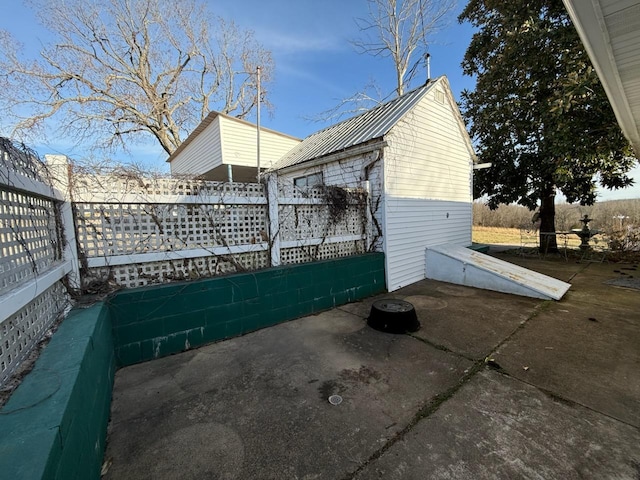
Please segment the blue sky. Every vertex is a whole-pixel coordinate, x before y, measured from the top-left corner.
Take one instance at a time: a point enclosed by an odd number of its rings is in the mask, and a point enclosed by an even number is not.
[[[358,91],[373,78],[386,95],[394,89],[394,71],[389,59],[358,54],[348,41],[358,35],[358,29],[353,18],[366,16],[366,0],[219,0],[208,2],[213,13],[235,21],[241,28],[254,30],[257,40],[273,53],[276,65],[275,81],[271,86],[271,101],[275,108],[272,115],[263,113],[261,120],[263,126],[302,138],[326,125],[305,119],[334,106],[342,99]],[[463,75],[460,64],[473,32],[469,26],[458,24],[456,18],[466,2],[460,1],[449,26],[433,37],[430,49],[432,78],[444,74],[449,78],[454,95],[458,100],[463,89],[474,89],[474,80]],[[20,0],[0,0],[3,13],[0,17],[0,28],[9,31],[30,50],[36,51],[41,43],[47,43],[47,33],[38,26],[33,12]],[[124,161],[136,161],[163,169],[166,156],[160,148],[151,144],[133,146],[130,156],[125,154],[115,158]],[[84,154],[69,142],[59,141],[37,146],[39,153],[62,153],[77,158]],[[602,199],[640,198],[640,167],[636,167],[634,173],[638,186],[613,193],[602,191]],[[420,81],[427,78],[424,71],[416,78]]]

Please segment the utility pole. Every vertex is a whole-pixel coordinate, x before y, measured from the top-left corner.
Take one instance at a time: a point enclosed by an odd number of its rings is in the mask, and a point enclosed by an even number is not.
[[[261,76],[260,78],[261,71],[261,67],[257,65],[257,182],[260,183],[261,173],[260,142],[260,115],[261,93]]]

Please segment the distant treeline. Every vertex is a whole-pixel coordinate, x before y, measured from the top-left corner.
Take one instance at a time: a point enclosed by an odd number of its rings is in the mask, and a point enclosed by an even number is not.
[[[575,228],[581,228],[582,224],[579,220],[586,214],[593,219],[589,227],[605,231],[616,231],[629,226],[640,227],[640,199],[632,199],[630,200],[614,200],[598,202],[592,206],[583,206],[565,203],[556,205],[556,231],[565,231]],[[518,205],[502,205],[495,210],[490,210],[481,200],[473,203],[473,223],[478,226],[512,228],[519,228],[525,225],[531,225],[534,212]]]

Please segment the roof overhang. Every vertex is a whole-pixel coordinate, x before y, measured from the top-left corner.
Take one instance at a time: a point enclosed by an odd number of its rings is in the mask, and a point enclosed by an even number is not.
[[[364,144],[359,144],[341,151],[332,153],[318,158],[281,168],[273,168],[272,171],[276,171],[280,173],[288,173],[299,170],[302,170],[328,163],[367,154],[385,148],[388,144],[384,139],[380,138]]]
[[[203,131],[213,122],[215,118],[222,114],[215,111],[211,111],[199,124],[191,133],[178,147],[167,159],[166,162],[169,163],[175,158]]]
[[[222,118],[257,129],[257,125],[242,119],[219,112],[215,111],[211,111],[199,124],[168,158],[166,162],[170,163],[174,159],[199,135],[218,117]],[[294,140],[301,141],[299,138],[260,126],[260,132],[264,132],[273,134]]]
[[[633,147],[636,155],[640,154],[640,2],[636,0],[563,0],[565,5],[607,94],[621,129]]]

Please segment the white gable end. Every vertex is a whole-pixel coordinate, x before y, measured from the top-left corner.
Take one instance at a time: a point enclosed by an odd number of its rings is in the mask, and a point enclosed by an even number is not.
[[[235,181],[254,181],[257,173],[257,145],[258,141],[257,126],[249,122],[212,111],[169,158],[172,175],[191,175],[213,180],[226,181],[231,173]],[[260,166],[263,171],[269,168],[286,153],[300,143],[299,139],[268,129],[260,128]]]
[[[386,257],[387,288],[391,291],[426,278],[425,252],[427,247],[442,244],[469,246],[471,242],[472,212],[472,164],[475,158],[471,142],[445,76],[440,78],[401,97],[363,114],[315,133],[286,155],[276,166],[282,181],[292,182],[295,177],[322,172],[325,185],[356,186],[368,179],[370,190],[370,210],[373,218],[372,239],[375,246],[384,250]]]
[[[219,117],[221,121],[222,155],[223,163],[240,166],[257,167],[257,126],[226,117]],[[261,128],[260,141],[260,160],[261,168],[269,168],[291,149],[300,143],[300,140],[280,134]]]
[[[200,175],[217,167],[222,165],[222,152],[220,140],[220,117],[218,116],[180,152],[170,163],[172,175]]]
[[[449,90],[438,85],[395,126],[385,138],[388,143],[384,157],[385,201],[385,252],[387,256],[387,286],[389,290],[394,290],[425,278],[425,249],[430,246],[443,244],[465,246],[471,245],[472,207],[472,154],[468,137],[463,129],[457,106],[454,102]]]

